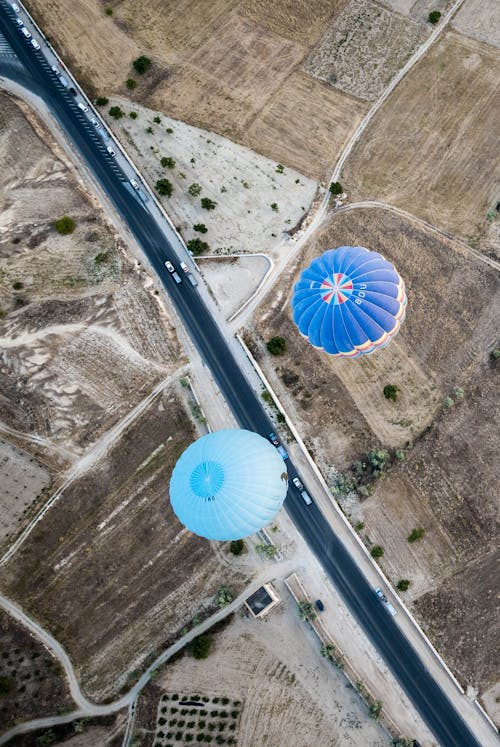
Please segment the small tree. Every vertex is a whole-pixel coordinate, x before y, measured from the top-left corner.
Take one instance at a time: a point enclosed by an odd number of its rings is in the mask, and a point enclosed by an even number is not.
[[[387,384],[383,389],[383,393],[385,398],[395,402],[397,400],[397,396],[400,389],[394,384]]]
[[[278,549],[274,545],[270,544],[271,545],[261,543],[256,545],[255,548],[256,552],[262,557],[270,559],[274,558]]]
[[[278,212],[279,208],[278,209],[278,204],[275,202],[270,205],[272,206],[270,206],[273,211]]]
[[[160,124],[161,122],[161,118],[157,115],[153,118],[153,122],[157,124]]]
[[[15,281],[12,285],[13,289],[16,290],[21,290],[24,286],[24,284],[20,281]]]
[[[133,61],[133,66],[137,73],[142,75],[148,70],[151,65],[151,60],[145,56],[141,56]]]
[[[377,700],[370,704],[369,709],[369,714],[372,719],[377,720],[378,720],[382,709],[382,702],[379,700]]]
[[[109,256],[108,252],[100,252],[102,253],[98,253],[94,259],[95,262],[98,266],[107,262],[109,258]]]
[[[284,172],[284,165],[280,163],[278,163],[275,170],[277,172],[275,173],[283,174]]]
[[[410,534],[407,538],[408,542],[412,543],[420,539],[424,536],[425,532],[425,529],[421,527],[417,528],[414,528]]]
[[[129,90],[133,90],[136,88],[137,84],[136,80],[131,78],[130,78],[126,80],[126,86]]]
[[[222,586],[219,590],[217,594],[216,601],[219,608],[221,609],[228,606],[233,600],[233,593],[231,589],[227,586]]]
[[[194,638],[192,645],[192,654],[194,658],[199,659],[204,659],[208,657],[212,643],[212,639],[206,635],[201,635]]]
[[[132,111],[129,113],[129,117],[134,120],[137,119],[138,113],[134,111]]]
[[[284,354],[286,350],[286,341],[284,337],[275,336],[266,343],[266,347],[269,352],[273,355],[278,356]]]
[[[0,676],[0,697],[9,693],[12,689],[12,682],[6,677],[2,676],[1,678]]]
[[[434,25],[438,23],[441,17],[441,12],[437,11],[431,11],[428,16],[428,19],[430,23]]]
[[[173,187],[171,183],[168,179],[164,178],[157,180],[155,187],[159,194],[163,196],[171,197],[173,191]]]
[[[333,182],[331,182],[329,188],[329,192],[333,195],[338,195],[342,194],[343,190],[341,183],[337,181]]]
[[[314,610],[313,606],[311,602],[303,601],[298,602],[298,608],[299,616],[302,621],[313,622],[316,618],[316,614]]]
[[[375,545],[371,550],[371,556],[374,558],[379,558],[383,556],[384,554],[384,550],[382,546]]]
[[[209,211],[214,209],[217,205],[217,203],[209,198],[205,197],[201,199],[201,205],[204,209],[209,210]]]
[[[192,183],[188,188],[188,192],[191,196],[195,197],[199,196],[202,191],[202,188],[200,184],[196,183]]]
[[[401,579],[397,584],[397,589],[404,592],[404,591],[408,590],[409,587],[411,582],[407,579]]]
[[[208,230],[205,224],[201,223],[199,223],[193,225],[193,230],[200,233],[205,234],[206,234]]]
[[[105,106],[109,103],[109,99],[105,97],[97,97],[95,102],[97,106]]]
[[[63,235],[67,235],[73,233],[75,226],[75,221],[71,217],[67,216],[63,216],[63,217],[55,222],[55,227],[58,232]]]
[[[171,169],[175,168],[176,162],[172,157],[162,157],[160,162],[162,166],[162,167]]]
[[[109,115],[117,120],[123,117],[124,113],[119,106],[112,106],[109,110]]]
[[[203,241],[199,238],[195,238],[188,240],[187,245],[188,249],[196,256],[208,251],[209,249],[209,244]]]
[[[321,654],[324,658],[333,659],[333,656],[336,650],[336,646],[333,644],[321,644],[320,651]]]
[[[230,551],[233,555],[238,556],[242,554],[244,550],[245,545],[243,540],[241,539],[237,539],[239,540],[235,540],[231,541],[230,546]]]

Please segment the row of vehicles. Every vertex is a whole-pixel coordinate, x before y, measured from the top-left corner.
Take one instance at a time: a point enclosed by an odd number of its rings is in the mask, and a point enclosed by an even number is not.
[[[292,479],[293,484],[299,492],[306,505],[311,505],[312,501],[303,484],[297,476]],[[268,436],[269,440],[273,444],[284,460],[288,459],[288,453],[284,447],[279,440],[275,432],[271,432]]]
[[[164,264],[168,271],[171,275],[174,281],[178,284],[182,283],[182,278],[176,270],[173,264],[168,260]],[[180,265],[183,272],[188,278],[188,279],[193,286],[197,286],[197,282],[196,279],[191,272],[188,266],[185,262],[181,261]]]

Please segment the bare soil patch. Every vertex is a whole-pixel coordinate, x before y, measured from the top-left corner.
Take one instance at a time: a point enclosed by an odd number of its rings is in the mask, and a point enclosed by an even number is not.
[[[18,722],[57,714],[59,710],[71,709],[75,707],[65,682],[64,675],[56,658],[34,637],[2,610],[0,614],[0,680],[2,684],[2,694],[0,698],[0,721],[3,732]]]
[[[217,305],[223,310],[226,318],[230,318],[257,289],[270,267],[269,262],[265,256],[243,256],[238,258],[231,258],[203,259],[200,264],[204,279],[210,287],[216,300]]]
[[[453,19],[452,26],[458,31],[466,35],[500,48],[500,7],[496,0],[468,0],[462,6]]]
[[[52,481],[52,477],[49,470],[31,455],[0,437],[0,484],[2,488],[2,498],[0,520],[0,543],[7,539],[17,527],[23,516],[35,501],[40,500],[49,487]]]
[[[202,238],[214,253],[270,251],[279,243],[284,234],[300,221],[311,204],[317,187],[316,182],[287,167],[277,168],[277,163],[223,137],[164,116],[159,117],[157,112],[135,104],[131,109],[137,113],[137,118],[108,122],[149,178],[152,188],[160,178],[167,178],[174,188],[171,198],[161,198],[173,222],[180,230],[186,240],[197,237]],[[208,211],[202,207],[201,201],[205,196],[216,202],[216,209]],[[173,158],[175,165],[171,168],[161,166],[161,157]],[[200,195],[190,195],[188,190],[193,183],[201,188]],[[111,101],[129,111],[128,102],[122,98]],[[198,224],[204,224],[208,232],[202,235],[192,228]]]
[[[338,13],[345,4],[346,0],[307,0],[299,0],[295,3],[288,0],[279,0],[270,4],[264,0],[244,0],[239,5],[238,10],[244,15],[250,18],[260,26],[299,43],[309,45],[315,42],[330,18]]]
[[[500,57],[495,49],[449,32],[440,42],[434,45],[397,88],[372,121],[347,162],[342,180],[352,200],[367,198],[378,199],[404,208],[436,225],[472,239],[482,232],[487,211],[496,205],[500,173],[495,145],[500,135],[500,126],[497,114],[498,84],[500,77]]]
[[[56,505],[34,529],[30,538],[7,566],[3,587],[57,636],[81,671],[83,688],[92,696],[101,699],[116,693],[125,683],[130,672],[140,668],[146,657],[167,640],[173,641],[177,633],[197,613],[211,607],[215,593],[223,582],[238,583],[241,578],[221,561],[209,542],[187,532],[177,521],[168,503],[168,480],[176,460],[194,437],[194,429],[182,405],[173,390],[166,390],[114,445],[106,458],[70,486]]]
[[[212,712],[239,710],[239,723],[235,731],[222,732],[225,738],[233,736],[241,747],[264,743],[272,747],[282,745],[284,740],[293,747],[301,747],[305,744],[334,745],[370,744],[374,747],[382,747],[390,741],[378,724],[369,718],[366,707],[342,674],[321,658],[316,642],[307,626],[300,622],[293,603],[285,596],[282,603],[263,623],[239,616],[222,632],[216,635],[209,658],[201,665],[188,654],[165,666],[153,686],[148,686],[141,697],[150,701],[146,709],[140,702],[136,731],[145,747],[154,743],[149,733],[157,717],[168,719],[166,724],[156,726],[158,731],[175,732],[178,727],[169,723],[172,718],[179,718],[179,713],[161,715],[162,697],[168,699],[169,709],[173,704],[172,695],[198,695],[211,701],[205,723],[222,722],[228,719],[211,716]],[[159,742],[164,745],[170,740],[165,736]],[[180,716],[188,721],[194,716]],[[223,699],[230,703],[224,706]]]
[[[255,150],[290,165],[312,178],[325,179],[330,175],[332,165],[339,154],[344,142],[355,129],[365,111],[366,105],[301,71],[294,71],[255,118],[247,133],[248,142]]]
[[[325,33],[304,64],[305,71],[347,93],[369,101],[378,98],[397,71],[425,37],[426,31],[422,26],[399,15],[374,2],[363,0],[350,0]]]

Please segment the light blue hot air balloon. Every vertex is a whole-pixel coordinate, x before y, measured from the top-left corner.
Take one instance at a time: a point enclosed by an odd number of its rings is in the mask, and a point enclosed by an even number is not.
[[[293,319],[301,334],[306,337],[312,345],[334,356],[345,357],[357,357],[371,352],[386,345],[397,333],[404,318],[407,300],[403,281],[392,264],[379,254],[362,247],[342,246],[334,250],[329,250],[315,260],[302,273],[294,289],[292,300]]]
[[[272,520],[282,505],[286,495],[288,484],[288,477],[284,461],[272,444],[260,435],[246,430],[228,429],[209,434],[192,443],[184,452],[174,467],[170,482],[170,498],[172,507],[180,522],[193,532],[208,539],[221,540],[233,540],[243,538],[257,531]]]

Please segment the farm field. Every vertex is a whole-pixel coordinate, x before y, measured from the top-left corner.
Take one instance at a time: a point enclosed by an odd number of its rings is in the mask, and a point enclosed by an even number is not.
[[[499,180],[495,145],[500,134],[500,127],[495,105],[498,95],[498,80],[500,76],[500,56],[494,48],[451,32],[434,46],[407,76],[376,115],[347,161],[342,178],[350,200],[375,199],[401,207],[437,226],[476,242],[484,230],[487,212],[495,207]]]
[[[494,612],[494,597],[485,587],[475,597],[480,613],[473,601],[460,600],[459,607],[446,606],[456,602],[462,580],[473,566],[491,563],[495,521],[495,486],[498,480],[495,446],[494,403],[498,370],[487,360],[497,341],[499,283],[496,272],[446,239],[386,210],[360,209],[332,214],[327,225],[306,248],[296,264],[263,304],[253,343],[258,359],[332,486],[338,485],[337,470],[349,473],[352,465],[373,449],[403,449],[404,459],[375,484],[374,494],[362,501],[351,494],[339,497],[354,523],[363,522],[368,545],[381,544],[386,550],[381,564],[395,584],[402,577],[412,581],[408,597],[415,602],[424,627],[435,632],[446,658],[453,662],[464,680],[485,691],[492,683],[493,672],[488,666],[495,644],[486,634]],[[291,290],[301,268],[327,248],[345,244],[369,246],[393,261],[404,279],[408,294],[407,318],[392,345],[371,356],[354,361],[333,359],[314,349],[300,337],[291,319],[289,303]],[[288,340],[285,355],[271,359],[262,343],[276,334]],[[383,398],[382,387],[387,383],[395,383],[401,390],[395,403]],[[423,526],[426,537],[413,545],[406,541],[413,528]],[[465,610],[463,623],[448,631],[447,619]],[[474,614],[481,614],[481,626],[474,624]]]
[[[320,745],[332,744],[341,747],[356,744],[368,744],[374,747],[384,747],[390,743],[388,736],[377,723],[368,717],[367,708],[341,672],[335,669],[322,658],[308,629],[300,622],[293,602],[285,596],[281,605],[271,612],[265,622],[234,615],[229,626],[214,635],[210,656],[201,666],[187,653],[164,667],[156,680],[145,689],[139,701],[135,732],[145,747],[158,743],[168,745],[168,732],[178,732],[177,719],[193,719],[193,727],[199,731],[198,720],[171,710],[182,698],[190,699],[193,694],[208,701],[203,722],[206,730],[225,722],[224,738],[234,738],[241,747],[264,743],[273,747],[283,744],[284,734],[290,747],[300,747],[309,742]],[[192,687],[195,680],[197,690]]]
[[[500,7],[496,0],[467,0],[460,9],[453,20],[452,25],[457,31],[481,41],[492,45],[498,48],[500,47]]]
[[[0,721],[3,731],[14,725],[16,721],[52,715],[63,709],[70,710],[75,707],[66,684],[62,670],[57,659],[34,637],[30,635],[23,626],[1,610],[0,615],[0,681],[2,686],[0,704]]]
[[[31,7],[43,26],[51,29],[53,42],[91,95],[127,95],[131,100],[172,117],[217,133],[252,148],[275,161],[296,168],[312,178],[326,178],[341,147],[358,122],[366,107],[366,103],[345,95],[301,71],[302,63],[325,31],[346,5],[345,0],[300,2],[291,7],[286,0],[280,0],[270,5],[259,0],[218,0],[208,6],[198,0],[183,0],[170,8],[156,1],[145,6],[134,0],[113,2],[113,14],[107,17],[99,0],[78,0],[74,4],[64,0],[33,0]],[[153,64],[145,76],[136,75],[130,63],[141,54],[149,56]],[[133,93],[126,89],[125,80],[135,77],[137,85]],[[88,29],[84,36],[75,31],[79,26]],[[318,96],[323,100],[323,106],[318,106]]]

